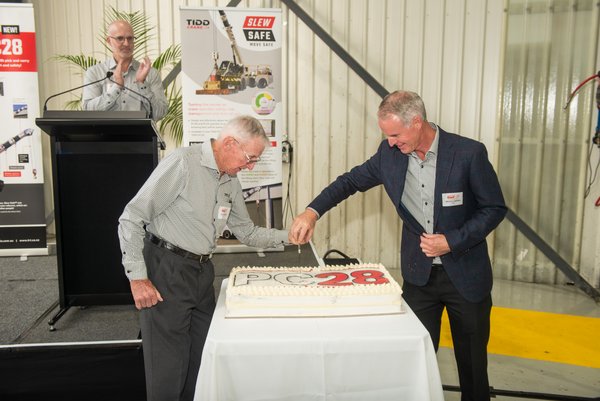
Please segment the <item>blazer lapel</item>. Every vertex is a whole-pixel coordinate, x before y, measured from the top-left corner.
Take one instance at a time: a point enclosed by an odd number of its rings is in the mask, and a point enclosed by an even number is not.
[[[449,135],[440,128],[439,133],[438,152],[436,164],[436,169],[434,209],[434,231],[437,224],[437,221],[441,211],[442,203],[442,195],[446,190],[446,188],[452,167],[455,154],[454,144]]]
[[[398,148],[393,147],[392,164],[390,167],[390,176],[393,181],[394,185],[392,186],[391,197],[404,223],[411,232],[418,236],[425,232],[424,228],[420,225],[414,217],[402,203],[402,196],[404,188],[408,165],[408,156],[403,154]]]
[[[401,152],[398,148],[395,147],[391,150],[393,151],[391,171],[391,177],[393,181],[392,190],[392,199],[397,208],[399,204],[400,205],[405,183],[406,176],[408,164],[408,157]]]

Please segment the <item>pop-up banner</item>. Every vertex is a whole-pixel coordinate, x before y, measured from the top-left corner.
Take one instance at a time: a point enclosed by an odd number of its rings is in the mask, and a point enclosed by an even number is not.
[[[217,136],[224,125],[232,118],[239,115],[252,115],[261,122],[271,142],[252,171],[244,171],[238,174],[246,201],[262,205],[253,217],[254,207],[249,207],[250,213],[257,225],[280,228],[282,224],[281,211],[283,106],[282,101],[282,15],[280,9],[210,8],[187,8],[181,7],[182,82],[183,102],[184,147],[199,144]],[[226,238],[231,234],[226,229],[221,237]]]
[[[43,255],[47,254],[45,215],[44,217],[43,165],[41,141],[41,132],[34,122],[39,113],[38,77],[37,70],[34,13],[32,4],[16,4],[0,3],[0,120],[2,124],[0,131],[0,256],[14,256]]]

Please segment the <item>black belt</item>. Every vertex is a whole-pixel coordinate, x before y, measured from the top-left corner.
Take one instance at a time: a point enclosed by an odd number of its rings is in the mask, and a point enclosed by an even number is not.
[[[211,259],[212,255],[198,255],[176,246],[147,231],[146,230],[145,238],[149,240],[152,243],[158,246],[166,249],[182,257],[190,259],[196,260],[201,263],[206,262]]]

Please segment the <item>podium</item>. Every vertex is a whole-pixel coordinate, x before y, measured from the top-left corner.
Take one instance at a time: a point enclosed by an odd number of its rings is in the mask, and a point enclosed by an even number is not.
[[[50,136],[54,203],[55,209],[56,238],[60,310],[48,323],[51,331],[55,330],[54,325],[71,306],[109,305],[134,303],[128,282],[121,263],[121,254],[117,232],[118,220],[125,206],[134,196],[158,163],[158,146],[164,147],[155,123],[142,112],[58,111],[45,111],[43,118],[36,118],[36,124]]]

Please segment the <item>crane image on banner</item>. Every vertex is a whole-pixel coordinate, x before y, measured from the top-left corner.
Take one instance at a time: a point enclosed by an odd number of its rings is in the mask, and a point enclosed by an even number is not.
[[[223,60],[219,66],[219,54],[216,48],[216,42],[212,53],[213,66],[209,76],[203,85],[203,89],[196,90],[196,94],[217,94],[221,95],[232,94],[245,90],[247,86],[252,88],[257,87],[261,89],[265,88],[273,82],[273,77],[271,69],[269,65],[261,65],[247,66],[244,64],[235,39],[232,28],[223,9],[218,11],[231,45],[232,53],[232,60]]]
[[[33,129],[28,128],[24,130],[4,143],[0,145],[0,153],[2,153],[22,139],[27,136],[31,136],[33,133]]]
[[[33,136],[33,129],[29,128],[22,131],[17,135],[11,138],[5,142],[0,145],[0,154],[5,152],[9,148],[15,144],[19,141],[27,136]],[[2,192],[5,184],[3,180],[0,180],[0,192]],[[37,178],[37,173],[36,169],[33,169],[34,178]]]

